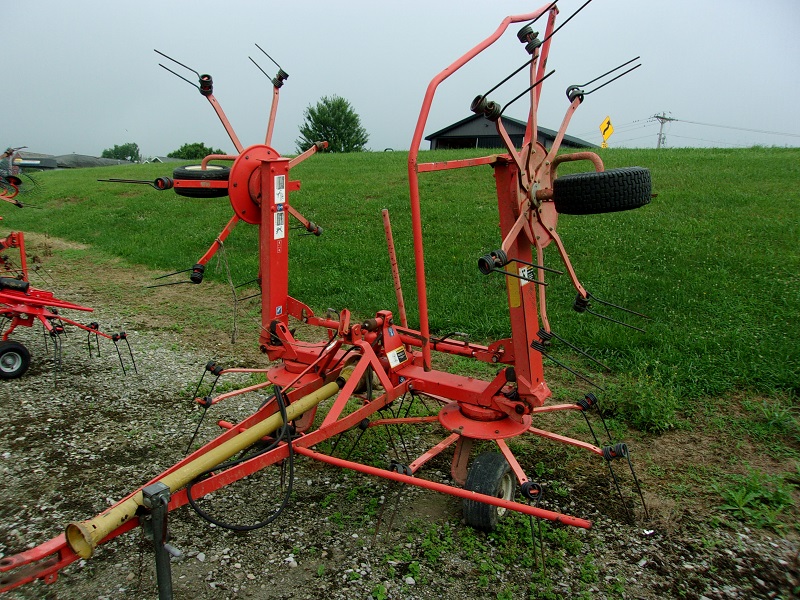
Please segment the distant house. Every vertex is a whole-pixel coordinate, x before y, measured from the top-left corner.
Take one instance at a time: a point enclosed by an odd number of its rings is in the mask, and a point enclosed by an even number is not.
[[[143,160],[143,164],[154,163],[163,163],[178,162],[182,162],[186,159],[182,159],[164,156],[154,156]]]
[[[504,148],[504,143],[497,132],[495,124],[482,115],[473,115],[425,137],[430,143],[430,149],[489,148]],[[502,122],[512,141],[517,148],[521,147],[526,128],[526,123],[506,116],[501,116]],[[575,148],[597,148],[598,146],[584,140],[565,134],[560,147]],[[538,125],[538,140],[547,150],[551,147],[558,132]]]

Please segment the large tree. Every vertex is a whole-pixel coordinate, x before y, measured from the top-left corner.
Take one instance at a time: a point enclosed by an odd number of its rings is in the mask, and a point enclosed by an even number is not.
[[[308,106],[304,112],[304,122],[300,129],[301,136],[296,140],[297,150],[303,152],[319,141],[327,141],[329,152],[357,152],[364,151],[369,136],[366,131],[361,125],[360,118],[347,99],[334,95],[330,97],[325,96],[314,106]]]
[[[127,160],[133,162],[141,162],[141,156],[139,148],[137,144],[131,142],[120,145],[116,145],[112,148],[103,150],[100,158],[108,158],[120,160]]]
[[[167,156],[172,158],[189,159],[201,159],[210,154],[226,154],[223,150],[206,147],[204,143],[184,143],[179,149],[169,153]]]

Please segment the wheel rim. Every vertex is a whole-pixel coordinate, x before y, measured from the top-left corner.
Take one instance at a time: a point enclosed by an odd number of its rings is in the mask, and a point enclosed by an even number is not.
[[[218,165],[214,165],[208,164],[204,170],[201,165],[190,165],[183,168],[193,171],[204,171],[202,170],[210,171],[214,171],[223,169],[225,167]]]
[[[15,352],[5,352],[0,359],[0,370],[5,373],[13,373],[21,367],[23,361],[21,355]]]
[[[497,495],[498,498],[509,501],[512,499],[515,486],[510,474],[506,473],[501,479]],[[503,507],[497,507],[497,517],[503,517],[507,511],[507,509]]]

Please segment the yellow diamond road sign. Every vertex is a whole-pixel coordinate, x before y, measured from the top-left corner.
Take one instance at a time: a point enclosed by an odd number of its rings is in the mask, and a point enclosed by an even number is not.
[[[610,116],[607,116],[600,126],[600,130],[604,141],[607,141],[609,137],[613,134],[614,130],[610,120]]]

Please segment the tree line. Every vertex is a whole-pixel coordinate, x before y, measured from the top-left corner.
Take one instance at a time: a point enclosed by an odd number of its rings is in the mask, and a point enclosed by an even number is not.
[[[295,141],[297,153],[301,153],[307,150],[318,141],[328,141],[327,151],[340,153],[365,151],[369,136],[360,119],[349,101],[337,95],[323,96],[315,105],[309,105],[304,112],[304,123],[299,127],[300,137]],[[167,157],[190,160],[199,160],[210,154],[228,154],[222,150],[207,147],[203,142],[184,143],[179,149],[167,153]],[[136,143],[130,142],[102,150],[101,157],[142,163],[141,151]]]

